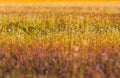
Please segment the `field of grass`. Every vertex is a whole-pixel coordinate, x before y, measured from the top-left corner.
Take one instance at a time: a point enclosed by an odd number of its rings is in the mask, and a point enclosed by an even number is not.
[[[120,6],[118,4],[114,4],[105,4],[101,6],[91,4],[86,6],[81,5],[81,6],[70,6],[64,6],[58,7],[58,5],[54,6],[50,6],[46,5],[42,6],[38,4],[37,5],[33,4],[27,5],[1,5],[0,8],[0,78],[120,78]]]

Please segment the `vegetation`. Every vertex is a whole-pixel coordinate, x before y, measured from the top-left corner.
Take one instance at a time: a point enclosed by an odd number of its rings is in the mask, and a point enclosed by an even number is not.
[[[120,39],[120,7],[48,7],[32,6],[1,6],[0,9],[0,74],[1,78],[56,78],[119,78],[120,76]]]

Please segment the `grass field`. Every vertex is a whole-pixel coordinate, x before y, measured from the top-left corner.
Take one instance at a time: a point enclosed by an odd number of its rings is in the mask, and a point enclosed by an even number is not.
[[[65,3],[67,4],[62,3],[56,4],[58,3],[40,3],[38,4],[8,4],[10,5],[5,4],[1,4],[0,9],[0,78],[120,78],[120,21],[120,7],[119,3],[76,3],[78,4],[72,3]]]

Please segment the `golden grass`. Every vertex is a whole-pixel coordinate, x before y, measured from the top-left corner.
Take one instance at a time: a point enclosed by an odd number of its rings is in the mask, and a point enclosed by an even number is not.
[[[10,5],[1,5],[0,10],[0,53],[0,78],[8,78],[6,77],[14,78],[41,78],[39,77],[48,78],[91,78],[119,78],[120,76],[119,71],[120,73],[120,25],[120,7],[118,3],[114,4],[110,3],[110,4],[105,3],[100,5],[93,3],[90,4],[86,3],[79,3],[75,5],[75,3],[68,3],[64,4],[60,3],[61,7],[54,3],[41,3],[39,4],[30,4],[26,5],[22,4],[16,5],[18,4]],[[48,4],[52,4],[49,7]]]

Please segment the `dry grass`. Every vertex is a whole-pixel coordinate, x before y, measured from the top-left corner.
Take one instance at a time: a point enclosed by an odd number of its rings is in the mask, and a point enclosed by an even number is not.
[[[66,6],[58,7],[55,3],[56,7],[50,6],[34,5],[23,5],[19,6],[15,5],[14,6],[8,5],[10,6],[5,6],[5,5],[0,7],[0,63],[0,74],[1,78],[41,78],[39,77],[46,78],[119,78],[120,76],[119,71],[120,73],[120,16],[120,8],[118,5],[114,5],[108,6],[104,4],[106,6],[100,5],[98,8],[97,4],[93,6],[92,4],[89,6],[84,7],[81,2],[82,6],[71,6],[75,3],[71,4],[61,4]]]

